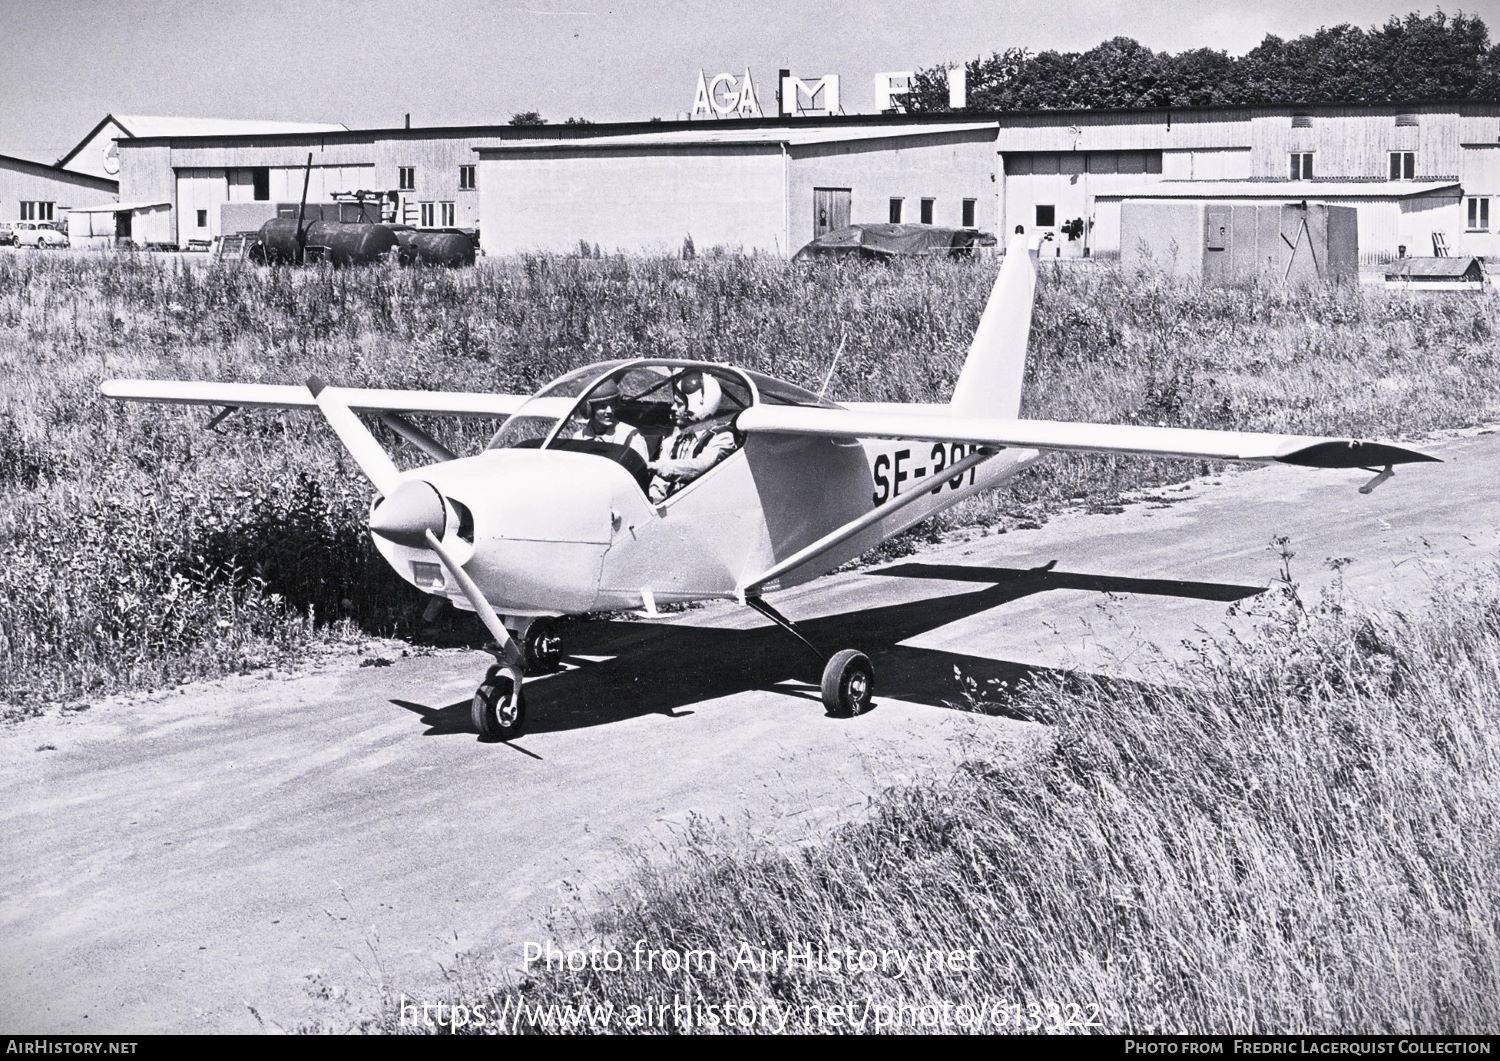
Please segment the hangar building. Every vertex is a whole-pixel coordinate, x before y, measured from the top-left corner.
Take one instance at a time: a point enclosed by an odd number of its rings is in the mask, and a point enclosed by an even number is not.
[[[1005,222],[1057,230],[1060,255],[1119,255],[1120,203],[1126,199],[1211,200],[1232,203],[1312,201],[1357,207],[1360,254],[1365,261],[1389,261],[1403,244],[1411,255],[1432,254],[1435,234],[1453,250],[1469,254],[1500,254],[1500,217],[1491,218],[1491,200],[1500,193],[1500,103],[1207,108],[1122,112],[1040,112],[1003,116],[996,146],[1005,161]]]
[[[141,201],[119,201],[120,143],[139,137],[192,137],[238,133],[270,135],[303,132],[345,130],[344,125],[250,120],[108,114],[53,165],[0,155],[0,222],[23,220],[67,222],[71,239],[79,246],[107,246],[127,237],[139,242],[166,243],[174,200],[159,197]]]
[[[342,124],[165,116],[120,115],[108,114],[56,163],[55,168],[68,173],[108,179],[112,189],[117,190],[121,164],[120,145],[141,138],[195,138],[231,135],[277,135],[347,131]],[[135,243],[163,245],[177,243],[174,221],[179,201],[170,196],[155,194],[142,197],[124,195],[113,213],[102,210],[110,200],[79,201],[71,205],[92,208],[81,212],[76,227],[70,220],[69,231],[76,245],[108,245],[118,239],[132,239]],[[182,204],[194,221],[198,216],[192,199]]]
[[[376,192],[390,204],[386,219],[422,227],[479,227],[476,147],[519,132],[514,127],[449,127],[436,129],[341,130],[311,133],[239,133],[202,136],[152,136],[122,142],[121,163],[122,199],[170,203],[163,240],[185,248],[232,232],[256,229],[290,203],[294,217],[306,179],[309,203],[328,203],[347,193]]]

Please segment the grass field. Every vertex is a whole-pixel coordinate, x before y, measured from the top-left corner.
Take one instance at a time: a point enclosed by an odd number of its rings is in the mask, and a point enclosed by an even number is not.
[[[701,822],[668,853],[642,860],[593,930],[565,946],[621,953],[621,971],[551,968],[519,981],[455,974],[448,987],[469,1029],[604,1031],[696,1031],[713,1019],[758,1030],[1047,1030],[1139,1034],[1488,1034],[1500,1020],[1500,571],[1438,588],[1427,608],[1408,614],[1353,614],[1333,596],[1314,606],[1289,586],[1260,608],[1260,634],[1207,651],[1166,682],[1150,685],[1053,676],[976,707],[1044,721],[1023,753],[976,744],[955,776],[887,791],[872,800],[867,818],[814,845],[790,849]],[[806,955],[810,946],[847,964],[767,968],[761,953]],[[370,1027],[401,1032],[402,1011],[393,1003]],[[849,951],[867,968],[849,970]]]
[[[739,362],[816,388],[841,347],[830,395],[851,400],[946,399],[993,276],[993,264],[926,262],[888,268],[836,264],[811,270],[764,258],[713,257],[696,260],[519,257],[464,271],[284,269],[163,262],[148,256],[0,254],[0,521],[7,562],[0,570],[0,712],[10,718],[48,704],[299,659],[312,644],[366,633],[407,633],[422,601],[373,558],[362,523],[369,490],[315,415],[237,414],[207,433],[202,412],[107,404],[96,393],[100,379],[130,376],[295,383],[316,372],[340,384],[526,392],[572,366],[615,356],[688,356]],[[1025,414],[1049,418],[1397,436],[1500,419],[1500,361],[1496,355],[1497,300],[1492,297],[1423,298],[1357,288],[1299,290],[1270,286],[1207,289],[1105,267],[1042,271]],[[1202,470],[1196,463],[1068,455],[1047,460],[1004,492],[973,500],[942,518],[941,527],[1034,520],[1062,503],[1106,508],[1125,490],[1178,480]],[[461,451],[482,445],[492,425],[431,425]]]

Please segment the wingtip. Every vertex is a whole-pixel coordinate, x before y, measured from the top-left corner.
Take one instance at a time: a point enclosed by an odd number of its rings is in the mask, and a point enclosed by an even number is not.
[[[1328,440],[1301,447],[1275,458],[1279,463],[1327,469],[1345,469],[1428,462],[1442,462],[1441,458],[1421,451],[1391,444],[1356,440],[1346,441]]]

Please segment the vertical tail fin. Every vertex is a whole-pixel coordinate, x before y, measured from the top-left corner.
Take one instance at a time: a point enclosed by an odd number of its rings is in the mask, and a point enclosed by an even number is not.
[[[1003,264],[982,315],[954,391],[950,406],[954,413],[962,415],[1014,418],[1019,415],[1036,278],[1036,268],[1029,252],[1029,238],[1018,233],[1010,240]]]

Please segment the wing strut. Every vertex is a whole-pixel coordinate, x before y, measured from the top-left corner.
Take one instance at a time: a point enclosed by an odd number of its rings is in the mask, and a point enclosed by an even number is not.
[[[908,491],[894,497],[861,516],[847,523],[772,566],[756,577],[742,584],[736,595],[744,603],[750,603],[750,598],[759,598],[768,583],[817,558],[877,522],[924,497],[931,488],[948,479],[953,478],[995,455],[999,450],[993,447],[985,447],[915,483]]]
[[[222,434],[218,429],[218,425],[239,409],[239,406],[231,405],[225,405],[209,419],[205,425],[206,430],[212,431]]]
[[[379,417],[382,423],[436,461],[445,462],[457,459],[456,454],[428,433],[399,414],[393,413],[382,413]]]

